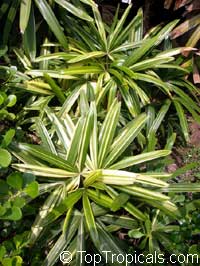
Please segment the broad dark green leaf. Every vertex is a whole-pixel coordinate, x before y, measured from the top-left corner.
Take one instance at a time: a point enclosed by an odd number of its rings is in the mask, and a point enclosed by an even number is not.
[[[26,193],[28,195],[32,198],[34,198],[38,196],[39,192],[39,186],[37,182],[35,181],[27,185],[25,189],[24,190]]]
[[[13,129],[9,129],[5,134],[2,141],[1,146],[3,148],[4,148],[8,147],[12,140],[15,135],[15,130]]]
[[[11,162],[12,158],[11,154],[6,150],[1,148],[0,149],[0,167],[8,167]]]
[[[22,189],[23,181],[22,175],[20,173],[16,172],[15,172],[11,174],[7,177],[7,184],[13,188],[18,190]]]
[[[10,220],[17,221],[21,219],[22,217],[22,213],[20,208],[15,206],[12,207],[12,208],[7,211],[4,215],[4,216],[1,217],[1,219]]]

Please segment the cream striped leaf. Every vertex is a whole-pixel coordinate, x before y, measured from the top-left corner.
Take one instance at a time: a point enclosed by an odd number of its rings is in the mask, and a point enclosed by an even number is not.
[[[111,169],[121,169],[129,167],[133,165],[134,165],[146,162],[152,160],[157,159],[161,157],[167,156],[172,152],[168,150],[157,150],[159,151],[154,151],[140,154],[138,155],[127,157],[124,159],[123,159],[115,164],[109,167]]]
[[[141,114],[132,121],[128,123],[118,136],[115,139],[109,150],[110,150],[110,152],[103,165],[104,168],[108,167],[108,166],[116,160],[125,150],[131,143],[134,139],[139,133],[145,125],[147,117],[145,113]]]
[[[119,102],[118,104],[116,99],[111,106],[108,112],[101,128],[101,130],[99,136],[99,146],[98,163],[98,167],[101,168],[101,167],[110,147],[111,144],[114,136],[118,121],[120,112],[120,104]]]

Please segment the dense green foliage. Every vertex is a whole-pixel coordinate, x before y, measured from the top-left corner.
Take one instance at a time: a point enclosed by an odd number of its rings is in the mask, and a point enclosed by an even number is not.
[[[3,27],[3,33],[1,37],[0,59],[2,63],[0,70],[1,89],[0,94],[0,172],[0,262],[3,266],[16,265],[59,265],[59,254],[64,250],[70,251],[72,255],[71,265],[83,265],[79,251],[85,251],[90,254],[100,254],[109,265],[127,265],[126,261],[121,263],[111,254],[142,253],[162,252],[167,260],[171,254],[190,253],[199,253],[197,245],[193,240],[199,232],[199,200],[196,192],[200,191],[200,183],[179,182],[178,177],[187,167],[172,174],[166,172],[166,167],[170,160],[170,155],[177,136],[179,140],[189,142],[188,114],[199,123],[200,111],[197,88],[185,77],[191,75],[191,63],[185,62],[182,52],[193,53],[193,48],[173,48],[168,37],[178,21],[173,21],[163,27],[159,25],[144,35],[143,30],[143,15],[141,9],[131,21],[127,23],[130,6],[119,17],[119,8],[110,26],[103,22],[97,5],[92,0],[70,1],[59,0],[51,1],[41,0],[3,1],[0,8],[0,17]],[[19,43],[14,37],[9,39],[9,34],[16,29],[20,28]],[[119,234],[125,235],[127,239],[119,240]],[[107,256],[104,250],[111,251]]]

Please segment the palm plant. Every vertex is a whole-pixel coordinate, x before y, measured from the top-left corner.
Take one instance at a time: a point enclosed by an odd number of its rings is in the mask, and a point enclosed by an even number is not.
[[[91,21],[92,19],[85,11],[83,6],[80,1],[74,1],[68,2],[61,0],[50,1],[46,0],[26,0],[22,1],[18,0],[10,1],[12,0],[2,0],[0,7],[0,19],[4,26],[1,42],[5,46],[9,41],[9,35],[11,31],[15,28],[19,29],[23,37],[23,44],[26,51],[28,55],[30,55],[31,60],[34,60],[36,53],[36,30],[38,30],[43,19],[47,24],[49,28],[56,38],[60,43],[63,47],[67,48],[68,44],[67,39],[64,33],[58,18],[62,12],[56,12],[57,6],[61,6],[71,14],[76,15],[81,18]],[[15,21],[19,11],[19,15],[17,25],[16,25]],[[42,17],[42,19],[38,15],[38,9]]]
[[[111,226],[110,230],[116,230],[122,227],[129,229],[137,228],[137,223],[145,221],[147,217],[144,203],[161,210],[173,217],[177,217],[178,211],[176,206],[165,192],[170,190],[187,191],[195,186],[187,186],[178,188],[178,184],[170,185],[164,180],[170,178],[169,174],[158,172],[139,172],[134,171],[136,165],[166,156],[171,152],[167,150],[162,150],[147,152],[133,156],[131,151],[127,149],[144,128],[148,117],[143,113],[122,127],[120,121],[120,103],[115,99],[111,105],[104,119],[98,117],[95,103],[91,102],[90,107],[85,95],[81,93],[81,110],[80,117],[70,117],[68,108],[73,102],[73,98],[68,99],[61,109],[56,114],[49,107],[45,108],[46,115],[52,123],[51,127],[46,118],[37,120],[36,128],[42,141],[41,145],[18,144],[13,153],[23,164],[12,164],[15,169],[37,176],[40,183],[39,191],[44,193],[44,189],[50,193],[33,223],[29,238],[30,247],[36,243],[49,247],[50,241],[54,243],[42,265],[54,265],[63,249],[66,249],[71,252],[77,264],[81,257],[75,256],[76,250],[85,251],[85,240],[89,237],[100,254],[104,255],[103,250],[110,250],[115,254],[124,253],[118,242],[110,233],[106,223]],[[122,215],[123,208],[126,212],[126,216]],[[52,235],[55,222],[57,226]],[[195,183],[196,192],[199,188]],[[112,258],[109,257],[109,264]],[[120,264],[115,260],[116,265]]]
[[[188,112],[193,116],[195,120],[199,121],[199,108],[196,102],[197,89],[188,81],[183,77],[190,72],[189,70],[180,66],[179,60],[175,57],[184,51],[191,51],[193,48],[176,48],[163,51],[159,47],[168,36],[178,21],[174,21],[162,28],[158,26],[143,36],[143,20],[142,11],[140,10],[135,18],[126,26],[125,24],[131,5],[127,9],[118,21],[118,12],[117,12],[112,25],[108,26],[103,23],[101,16],[97,7],[93,1],[81,1],[91,7],[94,19],[92,21],[80,20],[67,16],[62,17],[65,29],[68,33],[69,39],[69,49],[67,52],[62,49],[53,54],[46,47],[46,54],[36,58],[33,62],[43,64],[41,69],[34,69],[34,65],[27,68],[26,74],[39,79],[35,81],[31,80],[20,86],[25,89],[46,94],[52,94],[52,90],[54,91],[59,88],[61,93],[65,94],[65,88],[69,88],[72,91],[78,87],[85,86],[89,95],[93,87],[97,108],[105,107],[106,100],[108,108],[117,95],[123,99],[123,108],[127,108],[129,113],[126,117],[130,120],[146,110],[153,118],[160,109],[162,119],[159,123],[163,125],[163,120],[170,109],[172,114],[176,110],[180,123],[182,134],[187,142],[189,139],[189,133],[185,111]],[[155,145],[151,145],[152,139],[156,140],[156,133],[160,126],[159,124],[155,127],[149,122],[147,130],[148,141],[147,150],[153,150]],[[176,124],[173,123],[174,117],[170,115],[168,128],[172,128],[172,133]],[[56,85],[45,76],[47,74],[52,78],[60,79]],[[41,77],[45,77],[45,82]]]

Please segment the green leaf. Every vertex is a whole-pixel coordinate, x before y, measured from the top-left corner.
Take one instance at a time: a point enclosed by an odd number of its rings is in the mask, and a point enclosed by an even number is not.
[[[142,40],[144,35],[144,19],[143,12],[142,8],[140,8],[137,13],[137,14],[132,20],[129,24],[124,31],[128,31],[127,32],[129,38],[129,41],[137,42]]]
[[[84,193],[83,196],[83,207],[85,218],[85,219],[87,226],[89,232],[92,240],[94,244],[94,245],[98,247],[99,243],[99,238],[97,229],[95,221],[92,210],[90,203],[90,202],[86,193]]]
[[[144,236],[144,235],[141,231],[140,233],[140,229],[132,229],[134,230],[130,230],[128,233],[128,236],[131,238],[139,239],[140,238]]]
[[[200,21],[199,19],[199,24],[198,26],[189,38],[186,44],[186,46],[193,47],[195,47],[198,42],[200,38]]]
[[[187,142],[189,141],[189,129],[187,121],[186,116],[183,109],[181,105],[178,101],[174,100],[173,101],[173,102],[175,106],[180,122],[180,123],[184,137]]]
[[[167,139],[166,145],[165,145],[164,149],[169,150],[171,150],[173,148],[176,138],[176,133],[173,132]]]
[[[8,147],[12,140],[15,135],[15,130],[13,129],[8,129],[10,130],[6,131],[6,133],[3,138],[3,140],[1,146],[3,148],[4,148]]]
[[[157,54],[156,57],[157,59],[157,57],[161,58],[165,58],[172,57],[179,54],[186,52],[191,51],[194,49],[190,47],[177,47],[179,48],[168,49],[164,51]]]
[[[156,208],[161,210],[167,215],[177,219],[177,217],[180,217],[180,212],[176,205],[168,200],[165,201],[159,200],[143,199],[146,203]]]
[[[54,177],[53,178],[65,179],[69,177],[73,177],[77,176],[77,173],[70,172],[62,169],[49,167],[43,166],[34,165],[30,164],[13,164],[12,167],[20,171],[27,173],[27,172],[32,174],[36,176],[42,176],[48,178]]]
[[[51,249],[44,261],[43,260],[42,266],[50,266],[55,265],[56,262],[59,258],[58,254],[61,254],[70,243],[73,243],[72,239],[73,239],[78,229],[80,222],[81,214],[77,211],[75,211],[68,223],[68,225],[66,229],[66,233],[62,233],[56,242]],[[76,237],[75,240],[76,241],[77,241]],[[72,254],[71,256],[68,258],[71,258]]]
[[[135,78],[136,80],[140,80],[144,82],[152,83],[157,86],[160,87],[161,87],[162,91],[166,94],[171,98],[171,95],[170,90],[168,85],[160,79],[153,77],[153,76],[141,73],[137,73],[136,75],[135,73]]]
[[[146,114],[142,113],[144,114],[141,114],[132,121],[128,123],[120,133],[114,140],[114,141],[109,150],[110,152],[104,163],[104,167],[108,167],[112,163],[120,156],[131,143],[134,139],[137,136],[144,126],[146,122],[147,116],[146,118]]]
[[[55,94],[61,104],[63,104],[65,101],[65,96],[62,90],[50,76],[46,73],[44,73],[44,77],[47,82],[50,86],[52,90]]]
[[[50,6],[46,0],[35,0],[35,2],[42,15],[44,19],[47,23],[49,27],[56,37],[60,43],[64,48],[66,48],[68,47],[67,40],[57,19]]]
[[[72,138],[67,155],[67,160],[71,165],[75,165],[77,158],[78,151],[81,144],[81,134],[83,133],[84,127],[84,122],[85,122],[83,118],[81,117],[78,121],[75,129],[74,134],[72,137]]]
[[[51,53],[39,56],[40,57],[35,58],[34,62],[39,62],[49,60],[57,59],[70,60],[70,59],[75,57],[78,54],[71,54],[64,52],[57,52],[55,53]]]
[[[89,189],[87,189],[87,194],[93,201],[99,205],[104,207],[107,208],[111,208],[111,205],[113,201],[110,197],[105,194],[95,190]]]
[[[97,117],[97,112],[95,103],[92,102],[91,105],[92,109],[93,107],[94,118],[93,129],[90,141],[90,155],[91,159],[94,169],[97,169],[98,167],[98,138],[98,134]]]
[[[28,195],[32,198],[34,198],[38,196],[39,192],[39,187],[37,182],[35,181],[27,185],[25,189],[24,190],[26,193]]]
[[[98,222],[97,225],[98,232],[101,245],[97,249],[101,252],[103,257],[105,257],[109,265],[124,266],[125,266],[128,264],[124,261],[126,260],[118,262],[120,261],[117,258],[115,255],[113,259],[113,254],[119,255],[119,254],[123,256],[124,257],[126,257],[126,255],[117,241],[112,235],[105,231],[105,230]],[[106,253],[105,251],[111,251]]]
[[[166,192],[173,192],[177,193],[188,192],[194,193],[196,192],[200,192],[200,185],[196,183],[192,184],[194,183],[189,184],[191,183],[179,183],[175,184],[170,184],[168,187],[159,189],[159,191]]]
[[[77,6],[74,4],[69,3],[68,1],[60,0],[55,0],[55,2],[61,6],[69,12],[76,16],[77,17],[82,19],[88,21],[92,22],[93,21],[92,17],[91,17],[84,11],[79,7],[75,7]]]
[[[34,77],[39,77],[43,76],[46,73],[53,78],[68,79],[78,79],[74,76],[66,74],[68,73],[65,74],[66,71],[58,70],[45,70],[47,69],[43,70],[38,69],[36,70],[29,70],[25,72],[27,73],[25,74],[30,75]],[[72,71],[68,71],[71,72],[72,74]]]
[[[124,186],[122,187],[118,186],[117,189],[119,189],[119,190],[134,196],[141,198],[152,200],[165,201],[169,199],[169,197],[165,195],[158,192],[152,191],[148,189],[143,188],[135,186]]]
[[[22,208],[25,206],[26,202],[27,201],[23,198],[18,197],[16,198],[15,199],[13,203],[13,206],[17,207]]]
[[[23,183],[23,179],[21,174],[17,172],[10,174],[7,178],[7,184],[11,186],[13,188],[18,190],[22,189]]]
[[[59,140],[64,148],[66,153],[67,153],[69,146],[70,141],[70,137],[65,126],[63,122],[50,108],[46,106],[45,109],[46,114],[47,112],[48,117],[50,120],[52,124],[52,126],[53,130],[55,128],[57,135],[59,139]]]
[[[146,218],[145,214],[142,212],[137,208],[130,202],[128,201],[123,207],[124,209],[134,217],[137,219],[144,221]],[[118,192],[114,190],[115,189],[109,186],[107,186],[107,193],[113,198],[111,199],[115,199],[119,194]]]
[[[45,222],[44,220],[43,225],[46,225],[50,223],[56,219],[60,216],[67,210],[70,208],[72,208],[79,200],[82,197],[83,191],[82,189],[79,189],[73,192],[70,192],[61,202],[50,211],[47,216]]]
[[[113,47],[117,38],[121,32],[122,30],[123,32],[123,27],[127,17],[131,9],[132,5],[129,5],[126,9],[121,18],[116,25],[116,26],[113,32],[110,34],[108,43],[108,47],[111,48]]]
[[[100,131],[99,136],[99,145],[98,162],[98,166],[102,168],[103,162],[108,152],[114,136],[118,121],[120,112],[120,103],[117,103],[116,99],[111,106],[106,116]]]
[[[10,7],[7,18],[5,22],[5,24],[3,28],[3,44],[7,44],[10,34],[13,24],[15,18],[17,13],[18,7],[21,1],[19,0],[13,0]]]
[[[148,136],[150,136],[150,134],[155,133],[156,133],[159,127],[163,121],[164,118],[170,106],[171,102],[170,100],[166,100],[165,103],[166,104],[163,104],[156,117],[151,126],[149,130],[149,132]]]
[[[60,74],[67,75],[75,75],[92,74],[99,74],[104,70],[100,67],[98,66],[93,65],[95,66],[71,66],[66,69],[61,70],[60,73]]]
[[[12,158],[11,154],[6,150],[1,148],[0,149],[0,167],[8,167],[11,162]]]
[[[14,256],[10,258],[4,258],[2,261],[2,266],[21,266],[23,265],[23,261],[21,257],[19,256]]]
[[[90,139],[92,133],[94,121],[94,117],[93,110],[90,106],[90,109],[86,117],[83,128],[82,132],[81,139],[79,146],[78,155],[79,169],[82,170],[85,164],[85,162],[88,150]]]
[[[136,63],[140,58],[150,51],[151,48],[155,45],[156,37],[149,39],[144,41],[142,45],[138,48],[133,51],[131,55],[127,58],[125,62],[125,66],[132,67],[132,65]]]
[[[3,217],[1,217],[1,219],[10,220],[16,221],[21,219],[22,217],[22,213],[20,208],[15,206],[12,207],[12,208],[7,211]]]
[[[41,233],[45,225],[46,224],[50,223],[50,220],[48,218],[54,208],[59,205],[62,200],[64,195],[63,192],[63,188],[62,186],[58,186],[53,192],[52,191],[45,201],[43,205],[40,209],[38,215],[37,215],[33,224],[31,230],[29,238],[31,244],[33,244],[37,239]],[[30,191],[32,195],[33,192],[33,197],[36,191],[35,188],[36,188],[36,184],[32,185],[34,186],[28,188],[28,194]],[[36,181],[32,182],[35,183],[35,182]]]
[[[132,218],[127,216],[128,215],[116,215],[110,214],[106,214],[104,215],[99,217],[100,219],[100,220],[109,225],[111,224],[120,226],[122,228],[130,229],[137,228],[138,226],[138,224],[136,220]]]
[[[80,93],[80,88],[78,87],[74,89],[69,95],[65,101],[58,114],[58,118],[59,117],[62,119],[66,118],[66,117],[70,110],[71,112],[72,107],[78,98]]]
[[[31,63],[29,59],[24,53],[24,51],[22,51],[22,49],[15,48],[13,49],[17,57],[21,62],[23,64],[24,68],[28,70],[32,67]]]
[[[123,159],[115,164],[109,167],[111,169],[121,169],[129,167],[133,165],[139,164],[142,163],[162,157],[169,155],[172,152],[169,150],[157,150],[159,151],[155,151],[144,153],[137,155],[128,157],[124,159]]]
[[[139,115],[141,111],[140,109],[140,105],[138,100],[133,97],[132,96],[130,92],[128,87],[124,87],[126,86],[124,84],[120,89],[120,91],[127,107],[129,111],[133,118],[134,118],[138,115]],[[127,81],[125,80],[124,80],[125,82]],[[130,86],[130,83],[129,84]]]
[[[97,95],[96,104],[97,108],[99,107],[101,102],[102,102],[104,98],[108,91],[109,92],[114,87],[116,87],[116,83],[114,82],[112,78],[109,79],[105,86],[103,86],[103,81],[104,75],[103,73],[99,75],[99,78],[97,82]]]
[[[192,163],[188,163],[184,166],[179,168],[174,172],[173,171],[172,178],[175,178],[176,177],[184,174],[188,171],[196,169],[198,166],[199,168],[199,162],[190,162]]]
[[[1,261],[6,253],[6,249],[4,245],[1,245],[0,250],[0,261]]]
[[[104,24],[102,20],[101,15],[96,4],[93,1],[92,8],[94,14],[95,22],[97,26],[99,35],[100,36],[100,40],[105,49],[107,48],[107,42],[105,29]]]
[[[160,44],[165,38],[169,37],[170,34],[172,30],[177,24],[180,21],[178,20],[179,19],[175,20],[169,23],[165,26],[162,28],[161,29],[156,36],[156,40],[155,44],[156,46]],[[151,38],[150,36],[149,38]]]
[[[12,0],[2,0],[2,3],[0,7],[0,20],[4,14],[6,14],[7,11],[10,5],[11,1]]]
[[[0,193],[1,195],[5,195],[8,194],[9,190],[9,186],[7,184],[4,180],[0,179]]]
[[[2,215],[3,216],[6,212],[6,207],[1,205],[0,206],[0,220]],[[1,261],[1,260],[0,259],[0,261]]]
[[[57,155],[57,153],[54,145],[51,139],[47,129],[44,124],[40,118],[39,117],[36,121],[36,129],[42,141],[42,145],[47,151],[52,153],[56,155]]]
[[[27,26],[24,33],[23,38],[24,49],[26,53],[26,54],[31,61],[33,61],[35,60],[36,52],[36,33],[35,22],[34,9],[32,5],[30,12],[30,14]]]
[[[85,60],[87,60],[91,58],[97,58],[102,57],[106,55],[106,53],[101,51],[93,51],[95,52],[90,52],[80,55],[77,56],[69,60],[68,63],[75,63]]]
[[[37,158],[47,162],[59,168],[64,169],[68,171],[72,171],[72,173],[74,169],[75,170],[73,166],[72,166],[65,160],[55,155],[44,150],[44,149],[37,145],[25,144],[19,144],[19,148],[22,150],[26,151]]]
[[[117,170],[102,169],[102,174],[103,175],[99,176],[98,181],[102,182],[106,184],[119,185],[129,185],[133,184],[136,179],[138,175],[138,174],[132,172]]]
[[[125,205],[128,200],[129,200],[130,196],[127,194],[123,193],[119,193],[118,195],[114,200],[111,206],[111,210],[115,212],[116,211],[120,209],[123,205]]]
[[[86,239],[84,227],[84,219],[82,216],[81,219],[78,231],[77,240],[76,251],[83,251],[87,250],[85,248],[85,241]],[[86,261],[82,260],[81,254],[82,253],[78,252],[76,254],[76,266],[84,266]]]
[[[23,0],[22,2],[21,0],[20,11],[20,27],[21,33],[24,33],[26,29],[29,19],[30,12],[31,8],[31,4],[32,0]]]
[[[136,71],[141,71],[152,68],[157,67],[157,65],[161,65],[165,64],[174,60],[174,58],[172,57],[166,57],[162,58],[158,57],[153,57],[155,58],[152,58],[140,61],[139,63],[133,64],[130,68],[131,70]]]
[[[94,170],[96,171],[92,171],[89,175],[88,174],[83,183],[85,187],[92,185],[102,174],[102,170]]]
[[[13,107],[16,103],[17,99],[16,95],[12,95],[12,94],[8,96],[7,101],[7,107]]]

